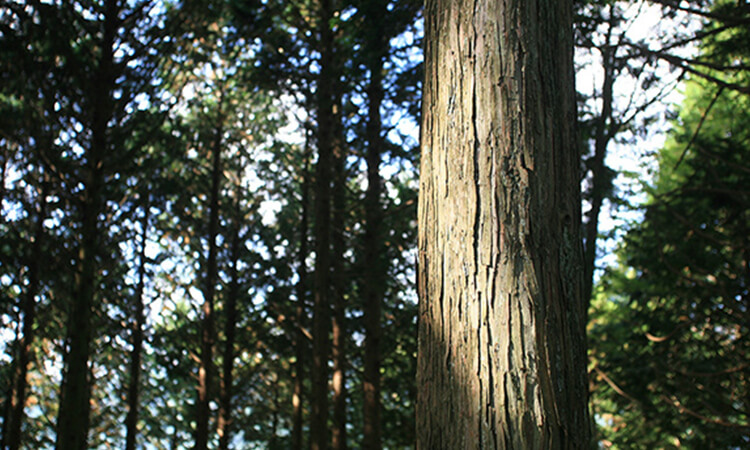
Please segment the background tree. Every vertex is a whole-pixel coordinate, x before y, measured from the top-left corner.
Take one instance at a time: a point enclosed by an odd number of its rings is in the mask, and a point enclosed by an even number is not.
[[[601,431],[604,439],[613,445],[686,446],[729,448],[748,444],[746,339],[747,329],[747,239],[748,219],[747,165],[743,162],[748,151],[746,126],[750,104],[747,96],[715,84],[702,77],[692,76],[686,87],[686,96],[664,149],[659,153],[659,168],[644,208],[645,221],[631,226],[620,252],[622,267],[608,275],[599,297],[592,327],[596,381],[595,406],[606,422]],[[725,54],[726,62],[747,60],[747,55],[736,46],[734,51]],[[730,83],[747,84],[746,75],[737,73]],[[706,51],[717,51],[716,43],[709,40],[704,43]]]
[[[2,123],[2,251],[1,290],[10,300],[0,308],[2,361],[21,361],[11,348],[25,336],[20,324],[33,261],[31,244],[39,223],[43,224],[42,252],[47,260],[40,267],[26,401],[15,402],[28,417],[20,429],[24,445],[49,449],[58,437],[53,418],[59,414],[59,370],[64,352],[65,309],[73,297],[71,264],[81,242],[80,199],[86,184],[78,182],[87,166],[89,108],[103,35],[97,31],[107,5],[121,7],[112,46],[113,83],[108,84],[113,113],[106,123],[107,151],[102,151],[95,283],[87,373],[91,414],[85,435],[89,446],[174,448],[195,443],[197,402],[185,395],[194,391],[200,364],[217,369],[204,397],[220,405],[219,414],[208,413],[206,446],[240,443],[250,446],[288,447],[291,439],[294,383],[311,393],[309,381],[292,375],[292,365],[305,358],[295,356],[292,336],[297,333],[300,351],[309,345],[309,310],[303,299],[313,286],[297,279],[294,268],[311,266],[316,255],[302,256],[296,251],[301,229],[313,229],[318,219],[310,213],[304,226],[301,212],[312,204],[315,188],[305,199],[303,186],[318,150],[316,106],[320,56],[315,4],[304,2],[144,2],[2,4],[14,7],[3,13],[3,67],[23,62],[21,70],[3,72]],[[336,292],[343,350],[337,363],[347,401],[339,403],[337,424],[351,444],[363,441],[363,404],[364,317],[364,279],[370,275],[365,249],[378,240],[380,313],[367,315],[392,331],[382,338],[380,365],[369,367],[381,380],[383,443],[390,447],[413,444],[416,330],[414,275],[416,143],[413,134],[420,87],[418,2],[382,3],[384,34],[363,26],[367,3],[334,5],[328,25],[334,34],[337,79],[334,94],[337,152],[335,273],[328,288]],[[206,278],[210,242],[214,240],[214,333],[210,359],[198,347]],[[379,179],[378,209],[382,226],[379,239],[370,240],[363,198],[372,196],[370,175]],[[307,402],[297,403],[298,429],[310,431]],[[379,164],[366,163],[369,142],[379,140]],[[10,396],[11,371],[1,370],[3,394]],[[382,98],[370,104],[368,91],[382,89]],[[218,195],[211,195],[212,174],[219,174]],[[218,104],[224,113],[221,133],[217,133]],[[207,230],[212,209],[215,213],[216,233]],[[221,155],[221,171],[214,170],[215,155]],[[223,148],[210,154],[220,134]],[[40,200],[46,201],[46,214],[39,215]],[[379,46],[379,57],[371,58],[373,46]],[[73,24],[58,30],[49,23]],[[211,197],[218,199],[218,208],[211,208]],[[3,427],[12,425],[4,412]]]
[[[663,106],[677,98],[676,88],[685,75],[695,72],[720,85],[740,87],[723,79],[723,74],[730,74],[742,67],[711,63],[709,54],[695,59],[696,44],[704,37],[725,31],[741,29],[749,24],[745,6],[731,2],[638,1],[576,1],[576,38],[577,82],[579,89],[579,132],[583,146],[584,246],[584,291],[590,299],[597,271],[605,268],[609,261],[600,258],[614,249],[614,241],[622,237],[622,228],[631,200],[641,194],[639,180],[642,171],[633,171],[633,159],[639,159],[647,167],[653,155],[671,116],[669,109]],[[716,22],[716,26],[708,30],[700,24],[708,19]],[[730,38],[724,46],[743,45]],[[604,216],[604,227],[599,223]],[[704,69],[714,70],[710,75]]]

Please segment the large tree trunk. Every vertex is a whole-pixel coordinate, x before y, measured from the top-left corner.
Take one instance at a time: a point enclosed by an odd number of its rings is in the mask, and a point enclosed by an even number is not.
[[[134,310],[135,320],[132,331],[132,346],[130,364],[130,378],[128,388],[128,410],[125,421],[126,429],[126,450],[135,450],[136,446],[137,428],[141,370],[141,356],[143,344],[145,317],[145,304],[144,299],[146,268],[146,248],[149,223],[150,203],[147,199],[144,206],[144,211],[141,223],[141,244],[139,255],[138,279],[135,297],[135,306]]]
[[[312,391],[311,444],[312,450],[322,450],[328,448],[328,361],[330,350],[330,340],[329,333],[331,328],[330,292],[331,193],[331,173],[333,146],[334,105],[332,88],[334,80],[333,59],[333,34],[330,26],[333,16],[331,0],[319,0],[318,27],[320,38],[320,71],[317,88],[318,156],[316,172],[315,225],[316,252],[313,306],[313,362],[311,370]]]
[[[214,140],[212,147],[212,164],[208,232],[208,247],[207,264],[203,289],[204,301],[202,306],[201,351],[198,378],[198,393],[195,438],[195,450],[204,450],[208,447],[209,431],[211,390],[214,376],[213,350],[215,337],[214,322],[214,307],[217,278],[217,258],[218,248],[216,241],[218,234],[222,168],[222,162],[221,158],[223,135],[223,120],[221,108],[224,93],[220,93],[218,117]]]
[[[588,447],[589,437],[584,319],[587,302],[582,297],[580,218],[579,158],[574,134],[575,114],[572,55],[571,1],[556,0],[493,0],[463,1],[428,0],[426,6],[426,41],[421,180],[419,207],[419,328],[417,446],[421,449],[494,448],[533,449]]]
[[[46,218],[48,186],[47,176],[43,174],[42,186],[38,193],[38,208],[34,236],[28,261],[28,283],[22,305],[23,318],[22,327],[22,335],[18,342],[18,347],[14,367],[9,405],[10,410],[4,425],[3,449],[18,450],[21,446],[21,428],[24,417],[24,411],[26,400],[27,378],[28,370],[31,360],[32,345],[34,338],[34,326],[36,318],[36,296],[39,290],[39,264],[42,259],[42,242],[44,238],[44,222]]]
[[[101,56],[91,91],[92,108],[90,112],[91,134],[90,146],[87,150],[83,192],[80,199],[81,221],[80,243],[74,278],[75,288],[69,311],[64,368],[57,421],[56,448],[60,450],[82,450],[87,448],[91,392],[89,362],[91,342],[93,334],[92,314],[95,306],[96,288],[99,271],[97,260],[100,245],[101,233],[99,222],[99,215],[103,209],[102,197],[105,155],[108,150],[108,123],[113,114],[112,88],[115,82],[113,59],[113,47],[118,24],[119,7],[115,0],[106,1],[101,47]]]
[[[388,50],[388,41],[380,31],[386,14],[384,1],[376,1],[368,4],[366,12],[366,22],[370,28],[368,35],[367,58],[370,77],[367,93],[368,101],[368,120],[366,126],[367,147],[366,156],[368,185],[365,197],[364,282],[363,288],[364,306],[364,325],[365,331],[363,385],[364,396],[363,409],[363,448],[367,450],[377,450],[381,448],[381,403],[380,376],[381,356],[380,352],[381,328],[381,313],[386,267],[384,263],[381,231],[382,211],[380,200],[382,183],[379,170],[383,145],[381,134],[382,125],[380,109],[384,95],[382,83],[383,63]]]

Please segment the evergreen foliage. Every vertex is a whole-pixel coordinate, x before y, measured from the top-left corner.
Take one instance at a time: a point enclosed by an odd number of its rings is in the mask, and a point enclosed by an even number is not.
[[[665,145],[658,155],[658,170],[652,183],[647,187],[648,199],[643,210],[643,220],[631,226],[618,253],[622,265],[605,276],[596,297],[590,326],[595,407],[603,440],[618,448],[644,447],[743,448],[750,442],[748,363],[748,281],[750,181],[750,135],[747,124],[750,119],[750,97],[697,75],[687,81],[684,98]],[[724,43],[741,41],[747,31],[718,33],[703,42],[704,61],[722,65],[747,64],[747,47],[735,47],[728,53]],[[747,71],[724,75],[727,82],[747,87]],[[705,73],[715,78],[722,75],[714,71]]]

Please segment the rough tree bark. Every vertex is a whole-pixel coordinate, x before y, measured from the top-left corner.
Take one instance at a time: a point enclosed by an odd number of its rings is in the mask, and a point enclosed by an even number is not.
[[[418,366],[417,447],[424,450],[467,448],[558,449],[587,447],[589,438],[584,327],[586,301],[582,298],[580,215],[579,158],[574,134],[575,114],[572,54],[571,0],[487,0],[465,1],[428,0],[426,4],[426,45],[419,217],[419,349]]]

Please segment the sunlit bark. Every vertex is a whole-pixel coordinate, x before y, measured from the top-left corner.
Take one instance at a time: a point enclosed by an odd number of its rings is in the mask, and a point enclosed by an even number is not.
[[[426,6],[426,45],[419,216],[419,330],[417,444],[419,449],[502,448],[517,449],[584,448],[589,441],[584,324],[586,303],[582,296],[580,221],[579,159],[574,133],[575,115],[572,55],[571,1],[482,0],[472,1],[428,0]]]

